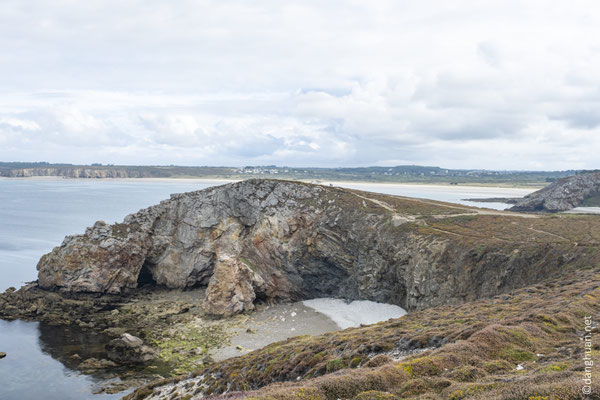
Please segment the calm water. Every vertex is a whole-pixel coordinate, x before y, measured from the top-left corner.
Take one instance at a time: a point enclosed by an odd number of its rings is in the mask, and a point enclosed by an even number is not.
[[[20,180],[0,179],[0,292],[11,286],[20,287],[24,282],[35,280],[37,276],[36,265],[40,257],[62,242],[64,235],[82,233],[97,220],[103,220],[109,223],[120,221],[128,214],[157,203],[169,197],[170,194],[207,188],[211,184],[186,181],[179,182],[161,181],[116,181],[58,180]]]
[[[69,328],[57,328],[35,322],[17,321],[0,321],[0,349],[9,355],[0,361],[0,400],[28,400],[47,399],[76,400],[90,398],[100,400],[121,398],[124,394],[105,395],[92,395],[94,391],[104,379],[87,376],[74,371],[74,359],[69,357],[76,353],[84,359],[100,355],[106,341],[97,335],[93,335]]]
[[[203,189],[211,185],[205,183],[179,182],[155,182],[56,180],[14,180],[0,179],[0,292],[11,286],[19,287],[26,281],[35,280],[37,275],[36,266],[39,257],[61,243],[65,235],[83,232],[87,226],[100,219],[110,223],[122,220],[127,214],[159,202],[173,193]],[[54,329],[36,322],[12,321],[0,321],[0,350],[8,354],[6,358],[0,360],[0,399],[5,400],[45,399],[50,400],[76,400],[90,398],[98,400],[121,398],[122,395],[96,395],[92,394],[102,379],[88,376],[76,372],[69,356],[76,351],[84,359],[94,356],[85,352],[101,351],[104,344],[101,339],[70,329]]]
[[[0,179],[0,292],[11,286],[18,287],[25,282],[35,280],[37,272],[35,267],[39,257],[61,243],[65,235],[81,233],[98,219],[109,223],[120,221],[128,214],[157,203],[175,193],[202,189],[221,182],[174,181],[42,180],[22,180]],[[0,399],[92,399],[119,398],[119,395],[92,395],[99,379],[80,374],[73,369],[68,357],[73,348],[93,350],[102,347],[101,339],[72,330],[51,328],[35,322],[12,321],[0,321],[0,349],[9,355],[0,361]],[[519,189],[475,188],[362,184],[348,184],[343,186],[369,191],[463,203],[460,199],[476,197],[512,197],[521,196],[531,191]],[[504,204],[474,203],[470,205],[504,208]]]

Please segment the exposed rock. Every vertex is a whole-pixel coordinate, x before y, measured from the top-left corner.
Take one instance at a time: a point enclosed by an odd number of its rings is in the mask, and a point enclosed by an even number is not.
[[[576,255],[557,247],[549,248],[531,247],[519,240],[515,244],[488,251],[484,258],[457,235],[422,233],[419,227],[427,225],[426,217],[434,214],[436,221],[457,214],[474,213],[469,209],[331,187],[275,180],[249,180],[195,192],[173,195],[170,199],[126,217],[123,223],[111,225],[99,221],[82,235],[68,236],[62,245],[43,257],[38,264],[40,287],[52,290],[116,294],[127,293],[140,286],[156,285],[171,288],[209,287],[202,308],[208,313],[220,316],[251,310],[256,299],[271,301],[337,296],[352,300],[361,299],[398,304],[409,311],[446,303],[459,303],[519,287],[552,272]],[[513,252],[515,246],[524,246],[524,251]],[[537,263],[543,263],[544,269],[536,269]]]
[[[112,368],[118,365],[114,362],[109,360],[101,359],[99,360],[95,358],[89,358],[80,363],[79,367],[80,369],[88,371],[100,369]]]
[[[0,352],[0,359],[5,358],[7,354],[4,352]]]
[[[148,346],[144,344],[143,340],[135,336],[125,333],[120,338],[114,339],[106,345],[107,357],[111,360],[120,364],[134,364],[148,362],[156,357],[156,353]]]
[[[264,281],[259,275],[242,262],[228,257],[217,262],[202,306],[204,311],[213,315],[227,317],[237,313],[254,309],[254,301],[256,297],[256,292],[260,292],[264,291]]]
[[[124,168],[83,167],[73,167],[66,166],[62,167],[53,167],[19,168],[0,170],[0,176],[4,177],[21,178],[40,176],[55,176],[67,178],[90,178],[94,179],[107,178],[138,178],[155,177],[153,171],[142,168]]]
[[[583,206],[596,206],[600,205],[600,172],[593,173],[584,173],[560,179],[542,189],[530,194],[519,200],[509,210],[516,211],[559,212],[569,210],[576,207]]]

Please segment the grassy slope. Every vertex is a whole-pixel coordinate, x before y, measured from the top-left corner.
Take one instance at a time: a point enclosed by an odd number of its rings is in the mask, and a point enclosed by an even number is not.
[[[181,382],[181,392],[175,389],[173,399],[201,391],[201,385],[208,386],[207,393],[240,392],[227,395],[232,398],[246,397],[260,399],[456,399],[469,398],[551,400],[580,398],[583,346],[580,339],[585,314],[600,319],[600,217],[563,215],[529,218],[501,215],[464,215],[440,219],[438,208],[422,212],[422,223],[415,223],[414,228],[425,234],[451,236],[478,251],[483,257],[497,249],[525,245],[537,250],[552,246],[556,249],[575,249],[583,255],[552,279],[490,299],[484,299],[457,306],[444,306],[413,313],[400,319],[315,337],[300,337],[273,344],[244,356],[219,362],[194,374],[205,377],[198,383]],[[386,196],[385,201],[395,209],[404,211],[413,205],[402,199],[393,200]],[[405,349],[404,355],[425,350],[402,360],[393,360],[384,354]],[[162,381],[138,390],[130,397],[140,399],[152,393],[152,388]],[[594,358],[599,355],[596,343]],[[514,369],[521,363],[524,370]]]
[[[318,337],[300,337],[271,345],[242,357],[224,361],[198,373],[208,377],[202,382],[218,393],[226,389],[243,392],[227,395],[222,398],[283,399],[464,399],[469,398],[551,400],[580,398],[583,344],[580,339],[583,330],[584,316],[600,317],[600,272],[598,268],[588,269],[573,268],[561,277],[505,295],[452,307],[439,307],[410,314],[402,318],[366,327],[355,328]],[[430,347],[441,340],[447,341],[446,345],[395,361],[383,354],[369,360],[369,353],[384,353],[402,345],[415,349]],[[141,399],[153,391],[150,386],[137,391],[131,398]],[[267,386],[256,392],[247,392],[254,387],[260,387],[275,381],[292,381]],[[600,354],[597,343],[592,354],[596,360]],[[525,368],[517,371],[519,363]]]

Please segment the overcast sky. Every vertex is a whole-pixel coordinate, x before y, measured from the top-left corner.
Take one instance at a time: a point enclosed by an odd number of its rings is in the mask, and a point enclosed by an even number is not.
[[[600,168],[600,3],[596,1],[479,1],[388,1],[256,0],[248,1],[80,0],[2,0],[0,7],[0,161],[96,162],[126,164],[343,166],[420,164],[456,168],[522,169],[563,169]]]

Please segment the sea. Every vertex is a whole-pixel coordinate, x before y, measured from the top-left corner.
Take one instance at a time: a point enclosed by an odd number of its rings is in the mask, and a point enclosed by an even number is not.
[[[222,181],[190,180],[155,180],[149,179],[129,180],[21,179],[0,178],[0,292],[10,287],[18,287],[37,278],[36,264],[40,257],[60,244],[66,235],[82,233],[98,219],[108,223],[121,222],[126,215],[164,200],[171,194],[199,190],[226,183]],[[49,400],[110,399],[122,398],[123,394],[93,394],[107,378],[82,374],[70,366],[69,357],[76,350],[91,358],[102,346],[102,337],[69,328],[51,327],[37,322],[0,320],[0,352],[6,352],[8,356],[0,360],[0,399],[11,400],[45,399]],[[522,197],[534,189],[499,188],[462,186],[407,185],[359,183],[335,183],[334,185],[381,193],[430,199],[504,210],[508,205],[501,203],[475,203],[462,200],[467,198]],[[382,319],[387,315],[383,310]]]

